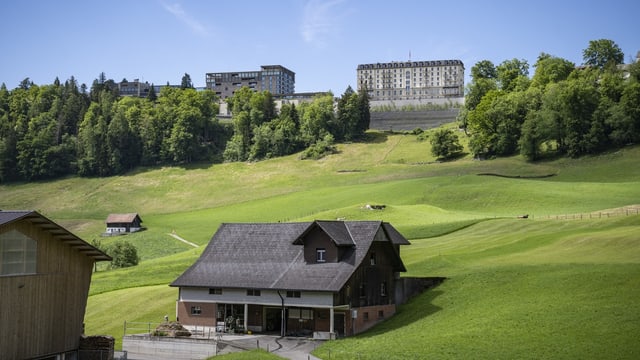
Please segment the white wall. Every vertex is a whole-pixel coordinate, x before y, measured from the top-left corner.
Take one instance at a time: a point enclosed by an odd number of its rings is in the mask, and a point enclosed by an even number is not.
[[[278,307],[281,306],[281,299],[276,290],[261,290],[261,296],[247,296],[246,289],[238,289],[222,288],[222,295],[209,294],[209,288],[181,288],[180,297],[181,302],[182,301],[225,303],[231,304],[234,303],[243,304],[247,303],[261,305],[274,306]],[[301,291],[301,298],[289,298],[285,296],[287,292],[281,290],[280,293],[284,299],[285,306],[295,306],[327,308],[333,306],[333,293],[329,292],[309,292]]]

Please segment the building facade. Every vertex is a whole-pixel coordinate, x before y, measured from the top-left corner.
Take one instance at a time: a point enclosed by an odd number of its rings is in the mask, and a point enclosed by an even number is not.
[[[299,335],[325,339],[356,334],[395,314],[398,296],[399,273],[406,271],[400,256],[400,246],[410,244],[391,224],[378,221],[316,221],[309,223],[237,224],[222,224],[196,263],[170,285],[179,288],[175,314],[183,325],[216,327],[216,331],[232,331],[273,332],[282,335]]]
[[[371,101],[408,101],[412,103],[428,102],[438,103],[437,99],[443,100],[460,98],[464,99],[464,64],[459,60],[437,60],[433,61],[416,61],[361,64],[357,66],[357,84],[358,90],[366,88]]]
[[[235,91],[244,86],[248,87],[256,91],[262,91],[266,90],[275,95],[293,94],[295,91],[295,73],[281,65],[263,65],[260,70],[256,71],[232,72],[206,73],[206,88],[214,91],[218,97],[223,100],[234,95]]]
[[[77,354],[81,344],[85,311],[94,263],[98,261],[111,261],[109,256],[37,212],[33,211],[12,211],[0,210],[0,293],[2,297],[0,304],[0,357],[4,359],[78,359]]]
[[[117,235],[125,233],[131,233],[139,231],[143,229],[141,224],[142,222],[141,217],[136,213],[126,213],[122,214],[109,214],[106,220],[106,234],[111,235]]]

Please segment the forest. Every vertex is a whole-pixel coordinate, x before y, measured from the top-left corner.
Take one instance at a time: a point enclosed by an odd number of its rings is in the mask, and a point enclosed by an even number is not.
[[[640,140],[640,64],[637,59],[630,64],[623,65],[624,55],[617,44],[610,39],[592,40],[583,52],[583,63],[580,67],[565,59],[542,53],[535,62],[535,74],[529,79],[529,66],[526,61],[517,59],[507,60],[496,66],[488,60],[480,61],[471,68],[472,81],[468,84],[464,109],[459,113],[458,120],[469,136],[470,151],[478,158],[487,158],[520,154],[531,161],[551,156],[565,156],[576,157],[600,152],[636,143]]]
[[[369,105],[366,93],[357,94],[349,87],[338,101],[338,108],[334,111],[334,96],[330,92],[298,107],[285,103],[277,113],[273,96],[268,92],[255,92],[248,88],[241,88],[228,102],[233,114],[231,122],[222,123],[217,118],[219,102],[212,90],[196,91],[184,77],[181,88],[163,86],[157,96],[153,91],[145,98],[119,96],[118,85],[102,73],[88,91],[85,85],[79,86],[73,77],[62,83],[57,78],[53,84],[39,86],[26,79],[10,92],[3,83],[0,87],[0,182],[41,180],[76,174],[82,176],[107,176],[120,174],[139,166],[174,165],[198,162],[253,161],[290,154],[304,150],[302,158],[316,158],[334,149],[334,142],[361,138],[369,126]]]

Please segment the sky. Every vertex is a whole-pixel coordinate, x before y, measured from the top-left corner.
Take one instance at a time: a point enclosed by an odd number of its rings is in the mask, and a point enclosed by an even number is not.
[[[495,65],[514,58],[528,61],[532,76],[537,57],[543,52],[572,61],[578,65],[583,63],[582,53],[591,40],[612,39],[625,54],[625,63],[633,60],[640,49],[640,31],[637,24],[640,11],[640,0],[621,0],[617,2],[560,0],[516,1],[349,0],[106,0],[2,0],[0,4],[0,81],[12,90],[26,77],[38,85],[51,84],[57,76],[62,82],[74,76],[78,83],[90,85],[102,73],[116,81],[137,79],[156,84],[180,84],[182,76],[187,72],[197,88],[204,86],[206,72],[249,71],[259,70],[261,65],[282,65],[296,73],[296,92],[331,91],[339,97],[349,85],[356,90],[356,69],[359,64],[397,61],[460,60],[465,64],[465,83],[470,81],[470,68],[481,60],[491,60]]]

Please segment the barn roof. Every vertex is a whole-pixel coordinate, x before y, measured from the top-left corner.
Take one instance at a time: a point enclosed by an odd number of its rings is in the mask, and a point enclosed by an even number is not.
[[[377,221],[356,221],[350,222],[324,221],[293,223],[228,223],[222,224],[196,262],[170,285],[177,287],[217,287],[320,291],[339,291],[363,261],[378,232],[382,229],[393,244],[400,243],[389,234],[387,229],[392,229],[399,235],[391,225]],[[304,249],[301,239],[305,233],[318,226],[339,246],[352,245],[340,262],[306,264],[304,257]],[[405,271],[398,254],[394,253],[398,258],[398,269]]]
[[[60,241],[97,261],[112,261],[111,257],[78,237],[61,226],[35,211],[29,210],[0,210],[0,226],[23,220],[28,222],[44,231],[48,232],[56,239]]]
[[[109,214],[106,220],[106,223],[130,223],[134,222],[136,218],[140,219],[140,223],[142,221],[137,213],[124,213],[122,214]]]

